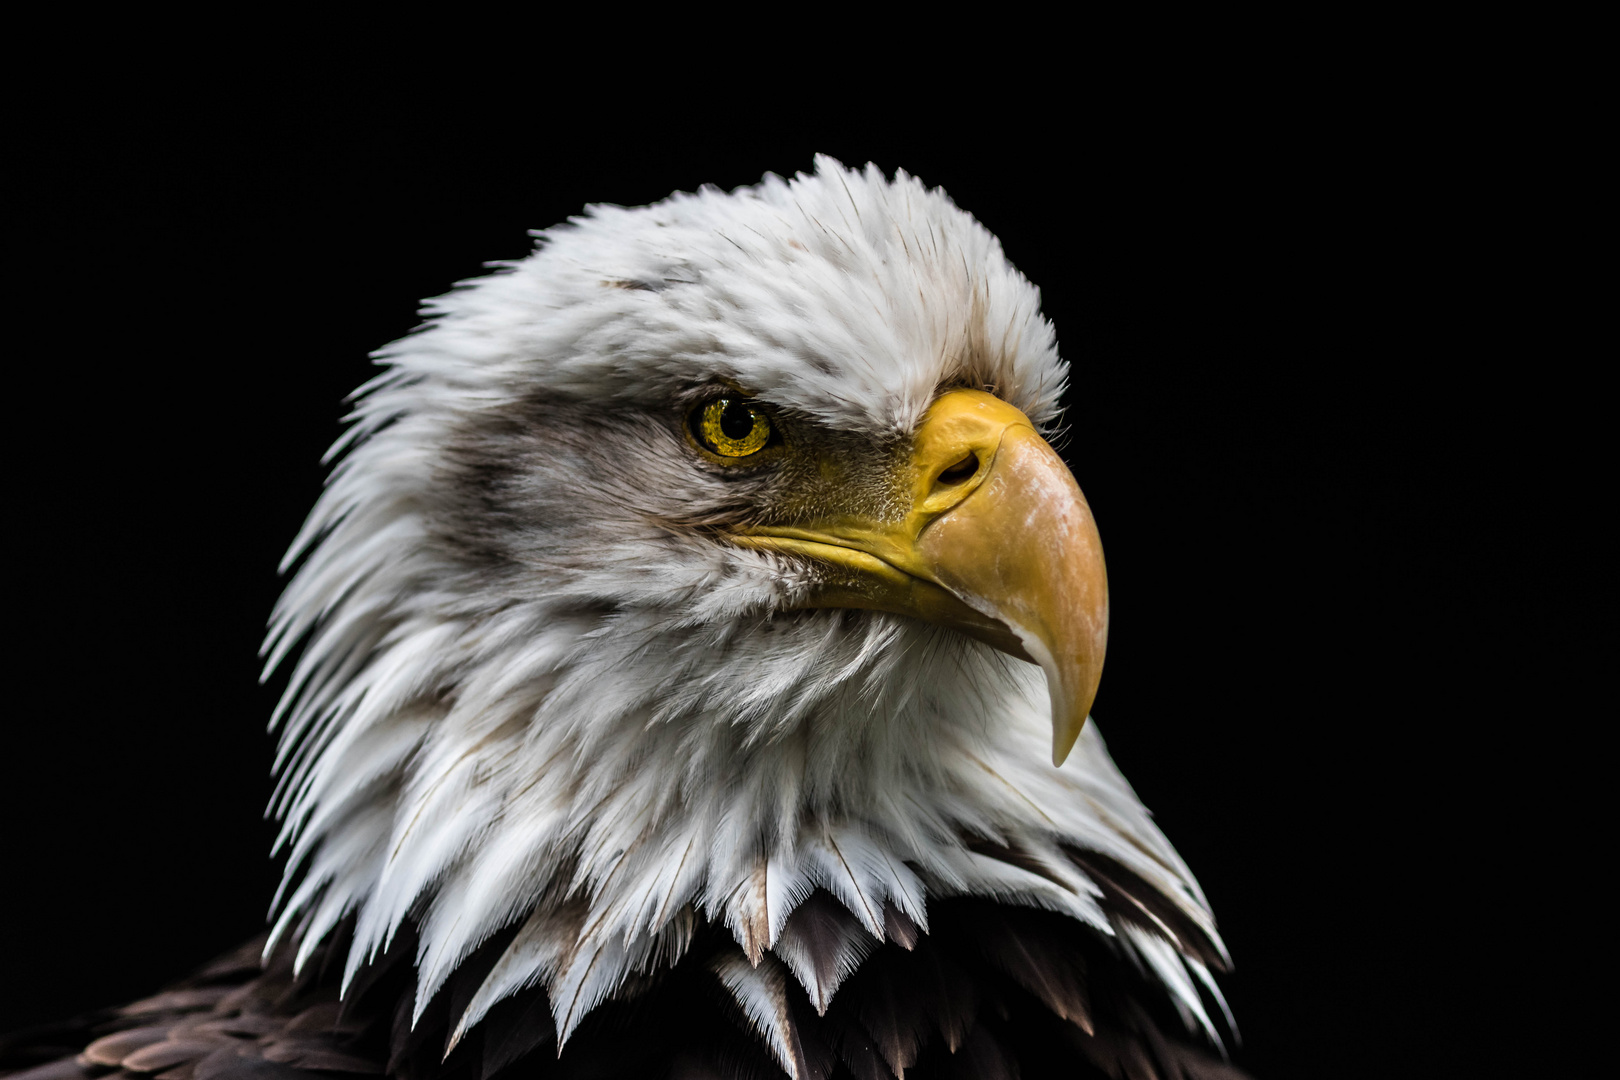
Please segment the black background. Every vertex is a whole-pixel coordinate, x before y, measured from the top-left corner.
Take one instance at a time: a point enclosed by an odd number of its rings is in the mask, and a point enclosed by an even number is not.
[[[1596,647],[1549,606],[1559,590],[1586,588],[1563,484],[1583,426],[1574,405],[1597,389],[1554,373],[1585,353],[1566,326],[1595,294],[1548,247],[1569,225],[1557,178],[1565,148],[1507,74],[1373,76],[1356,64],[1198,71],[1024,85],[1012,76],[955,97],[901,82],[838,103],[746,85],[711,92],[661,79],[613,95],[508,57],[509,82],[435,83],[413,62],[352,67],[222,61],[66,69],[18,99],[13,225],[28,247],[10,296],[11,691],[3,788],[0,1027],[16,1027],[141,995],[260,929],[273,888],[266,721],[280,682],[259,686],[256,650],[280,582],[275,567],[321,485],[320,454],[340,432],[341,398],[370,373],[367,353],[413,328],[419,300],[531,248],[527,235],[599,201],[637,205],[708,182],[727,188],[810,167],[813,152],[920,174],[987,225],[1042,294],[1074,372],[1065,453],[1097,513],[1108,554],[1115,621],[1097,715],[1117,760],[1204,884],[1238,966],[1225,982],[1246,1041],[1236,1059],[1262,1077],[1391,1075],[1516,1052],[1536,910],[1547,861],[1526,806],[1553,692],[1524,689],[1542,654]]]

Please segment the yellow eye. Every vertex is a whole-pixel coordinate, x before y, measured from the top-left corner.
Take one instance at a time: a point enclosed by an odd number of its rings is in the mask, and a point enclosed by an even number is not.
[[[741,398],[723,397],[699,407],[692,416],[694,433],[705,447],[717,454],[727,457],[745,457],[755,453],[768,444],[772,431],[770,419]]]

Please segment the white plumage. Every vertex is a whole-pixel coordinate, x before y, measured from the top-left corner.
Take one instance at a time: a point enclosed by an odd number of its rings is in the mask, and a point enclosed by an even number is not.
[[[1006,260],[996,239],[937,190],[819,158],[816,173],[725,194],[711,188],[636,210],[602,206],[540,236],[536,253],[431,302],[425,327],[377,354],[386,370],[361,390],[329,484],[287,557],[302,562],[277,608],[266,645],[269,674],[301,647],[281,706],[276,811],[289,859],[272,940],[300,939],[300,963],[347,913],[357,916],[350,977],[411,919],[419,924],[417,1012],[475,946],[515,920],[525,921],[460,1020],[468,1030],[502,997],[536,983],[547,989],[561,1040],[633,974],[681,956],[699,919],[729,926],[749,962],[716,971],[791,1072],[771,979],[796,978],[821,1008],[884,930],[885,900],[926,930],[930,898],[969,893],[1063,912],[1117,939],[1166,985],[1187,1018],[1214,1033],[1197,987],[1217,996],[1210,973],[1169,935],[1116,925],[1060,845],[1103,853],[1157,887],[1220,947],[1203,893],[1087,726],[1065,767],[1051,765],[1048,697],[1040,670],[950,630],[882,612],[787,611],[807,586],[802,564],[718,541],[700,526],[736,498],[723,482],[695,467],[663,418],[707,386],[739,386],[775,407],[879,447],[913,431],[941,386],[987,388],[1050,431],[1067,373],[1035,290]],[[861,926],[831,978],[804,957],[786,916],[818,886],[839,898]],[[1030,854],[1045,874],[973,852],[973,836]]]

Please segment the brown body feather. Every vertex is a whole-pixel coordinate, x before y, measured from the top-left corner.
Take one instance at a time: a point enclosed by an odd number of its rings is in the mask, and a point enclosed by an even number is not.
[[[779,1080],[786,1074],[712,970],[716,957],[738,948],[728,931],[709,926],[679,964],[592,1013],[559,1052],[549,1002],[541,989],[528,990],[502,1002],[447,1054],[448,1036],[474,990],[511,935],[499,934],[471,956],[412,1027],[415,940],[405,933],[338,998],[338,968],[348,937],[341,931],[296,978],[286,949],[259,963],[260,942],[249,943],[170,990],[131,1005],[0,1040],[0,1075],[13,1080],[335,1080],[346,1076],[385,1075],[403,1080],[580,1080],[609,1077],[698,1080]],[[931,903],[929,933],[921,933],[896,911],[892,940],[877,944],[828,1002],[813,1001],[791,977],[786,984],[796,1080],[892,1080],[1110,1077],[1119,1080],[1234,1080],[1243,1074],[1189,1043],[1158,990],[1097,933],[1061,915],[970,898]],[[825,893],[807,901],[826,921],[839,904]],[[1133,881],[1110,879],[1126,904]]]

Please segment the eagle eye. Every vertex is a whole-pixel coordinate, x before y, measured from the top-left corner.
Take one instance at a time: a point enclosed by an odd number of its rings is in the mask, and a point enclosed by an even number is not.
[[[772,426],[768,417],[743,398],[726,396],[711,401],[694,409],[690,419],[694,435],[703,447],[722,457],[739,458],[752,455],[766,446],[772,436]]]

